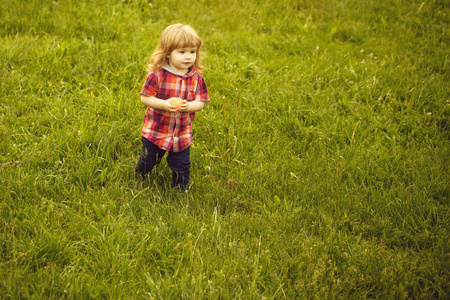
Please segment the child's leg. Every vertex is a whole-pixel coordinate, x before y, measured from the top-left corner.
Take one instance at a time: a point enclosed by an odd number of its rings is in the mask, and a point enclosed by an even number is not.
[[[189,189],[190,165],[191,165],[190,158],[190,146],[188,148],[180,152],[176,152],[170,151],[167,160],[168,164],[172,171],[172,187],[178,187],[183,191]]]
[[[143,177],[153,170],[154,167],[158,165],[164,155],[166,151],[159,148],[155,145],[146,139],[142,137],[143,147],[143,152],[138,161],[135,168],[135,172]]]

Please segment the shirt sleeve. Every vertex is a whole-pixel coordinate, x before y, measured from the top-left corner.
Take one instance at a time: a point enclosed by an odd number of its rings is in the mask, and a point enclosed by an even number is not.
[[[208,102],[210,101],[209,94],[205,81],[203,77],[200,77],[198,82],[197,85],[196,98],[194,99],[200,101],[204,102]]]
[[[156,72],[150,72],[147,76],[146,80],[144,84],[140,93],[141,95],[146,96],[156,96],[158,90],[159,82]]]

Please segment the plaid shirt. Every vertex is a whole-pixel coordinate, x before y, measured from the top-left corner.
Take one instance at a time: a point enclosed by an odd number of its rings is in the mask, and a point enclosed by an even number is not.
[[[175,152],[179,152],[189,147],[192,142],[192,122],[195,116],[195,112],[177,112],[173,113],[148,107],[147,108],[142,129],[142,136],[160,148],[167,151],[171,149]],[[202,75],[193,68],[184,76],[170,72],[170,68],[163,67],[149,73],[144,84],[140,94],[146,96],[154,96],[159,99],[166,100],[172,97],[178,97],[190,101],[198,101],[209,102],[210,100],[206,84]]]

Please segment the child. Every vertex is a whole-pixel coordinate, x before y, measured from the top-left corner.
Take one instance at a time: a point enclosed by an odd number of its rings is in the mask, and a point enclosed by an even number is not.
[[[176,24],[167,27],[162,34],[156,49],[152,55],[147,69],[148,75],[141,91],[141,102],[147,106],[142,132],[143,152],[135,168],[136,173],[144,177],[159,163],[166,152],[168,152],[167,161],[172,171],[172,187],[176,187],[185,192],[189,188],[190,162],[190,146],[192,142],[192,123],[196,111],[202,110],[205,103],[210,101],[208,91],[204,79],[199,71],[203,69],[200,60],[200,53],[201,41],[198,35],[189,25]],[[181,106],[170,103],[177,98],[182,98]]]

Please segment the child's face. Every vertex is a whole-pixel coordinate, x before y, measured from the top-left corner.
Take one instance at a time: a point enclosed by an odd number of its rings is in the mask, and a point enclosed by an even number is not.
[[[186,74],[188,72],[189,68],[193,66],[196,60],[197,53],[197,49],[195,48],[179,48],[181,49],[176,49],[171,52],[167,57],[168,58],[170,67],[175,71],[182,74]]]

